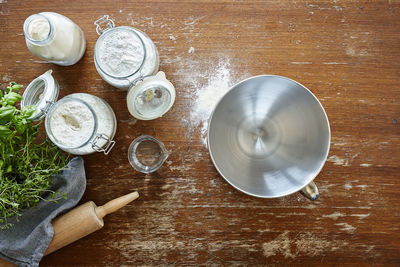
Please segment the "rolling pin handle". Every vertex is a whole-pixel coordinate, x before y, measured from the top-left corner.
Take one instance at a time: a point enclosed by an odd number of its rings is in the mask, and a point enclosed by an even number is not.
[[[97,207],[95,209],[97,216],[101,219],[107,215],[114,212],[118,210],[126,205],[139,197],[139,196],[138,192],[133,192],[131,193],[123,196],[116,199],[110,201],[105,204],[105,205]]]

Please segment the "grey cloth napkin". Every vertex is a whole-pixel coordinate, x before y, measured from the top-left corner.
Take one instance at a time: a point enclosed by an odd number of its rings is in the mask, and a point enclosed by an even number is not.
[[[24,211],[18,222],[13,221],[14,226],[6,231],[0,231],[0,257],[1,257],[20,266],[38,266],[45,252],[53,237],[54,233],[51,221],[58,215],[65,212],[75,206],[81,198],[86,188],[86,179],[84,167],[84,160],[80,157],[75,157],[68,163],[68,168],[60,174],[53,177],[53,190],[57,190],[62,194],[67,193],[67,201],[63,198],[56,203],[45,201],[38,202],[37,208],[31,208]]]

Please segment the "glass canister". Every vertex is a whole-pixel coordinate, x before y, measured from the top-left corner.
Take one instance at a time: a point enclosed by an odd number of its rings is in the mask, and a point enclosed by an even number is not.
[[[128,151],[128,159],[132,167],[136,170],[140,172],[148,174],[156,171],[161,168],[161,167],[168,157],[169,154],[164,145],[161,141],[154,137],[148,135],[144,135],[135,139],[130,145]]]
[[[116,142],[112,140],[116,131],[117,123],[115,115],[111,107],[103,100],[96,96],[84,93],[76,93],[68,95],[57,101],[59,88],[57,83],[51,75],[52,71],[50,70],[32,81],[25,90],[21,106],[28,105],[34,105],[37,107],[35,112],[30,119],[35,120],[39,120],[46,116],[45,121],[46,132],[51,141],[63,150],[69,153],[77,155],[84,155],[96,152],[102,152],[107,155],[113,147]]]
[[[80,27],[68,18],[60,14],[52,12],[41,12],[43,13],[34,14],[28,17],[24,22],[23,29],[28,49],[35,55],[47,61],[58,65],[67,66],[77,63],[85,53],[86,45],[84,34]]]
[[[143,32],[133,27],[123,26],[116,27],[112,19],[106,14],[95,22],[97,32],[100,36],[96,43],[94,51],[94,60],[96,68],[99,74],[106,82],[115,87],[122,89],[128,90],[131,86],[144,77],[153,75],[157,73],[159,66],[159,55],[156,47],[152,40]]]

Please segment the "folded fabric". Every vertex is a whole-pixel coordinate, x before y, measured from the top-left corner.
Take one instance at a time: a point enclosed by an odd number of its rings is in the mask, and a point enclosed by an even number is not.
[[[67,199],[62,198],[56,203],[49,201],[43,201],[39,202],[36,208],[26,209],[23,213],[18,222],[13,217],[10,221],[15,225],[6,231],[0,231],[0,257],[14,263],[19,266],[38,266],[53,237],[54,233],[51,221],[60,214],[65,212],[75,206],[80,200],[86,188],[86,180],[84,166],[84,160],[80,157],[75,157],[68,163],[68,168],[60,174],[53,177],[53,181],[52,190],[60,192],[61,195],[66,193]]]

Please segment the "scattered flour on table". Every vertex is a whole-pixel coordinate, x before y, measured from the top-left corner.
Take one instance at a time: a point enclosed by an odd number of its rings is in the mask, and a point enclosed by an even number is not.
[[[208,119],[215,106],[218,102],[236,81],[233,80],[235,76],[235,72],[231,69],[230,60],[225,58],[219,60],[218,65],[209,69],[206,73],[205,78],[208,80],[205,85],[201,85],[196,81],[192,81],[193,85],[193,100],[190,112],[190,126],[194,127],[201,126],[201,136],[203,144],[207,146],[207,137]],[[194,74],[193,77],[197,77]]]

